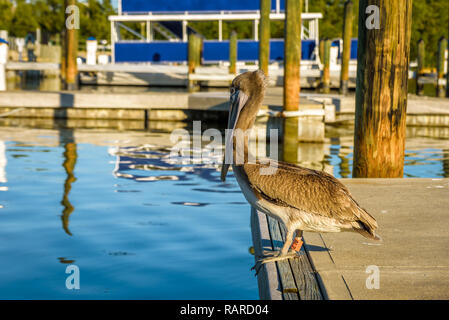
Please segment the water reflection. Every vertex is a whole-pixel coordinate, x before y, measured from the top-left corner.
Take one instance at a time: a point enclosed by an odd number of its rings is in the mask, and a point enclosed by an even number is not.
[[[5,183],[7,182],[6,171],[7,160],[6,157],[6,149],[5,142],[0,140],[0,183]]]
[[[6,191],[8,190],[6,186],[2,186],[2,184],[4,184],[7,182],[6,171],[7,158],[6,157],[6,147],[5,142],[0,140],[0,192],[2,191]],[[0,209],[4,208],[3,204],[0,203]]]
[[[67,234],[71,236],[72,234],[69,229],[69,218],[75,208],[71,203],[69,199],[69,195],[72,187],[72,183],[76,181],[76,178],[74,174],[74,171],[77,159],[77,147],[74,142],[70,142],[64,144],[64,161],[63,166],[65,170],[66,174],[66,178],[64,184],[64,189],[63,198],[61,202],[64,208],[61,216],[62,224],[63,228]]]
[[[443,161],[442,159],[443,165],[443,175],[445,178],[449,178],[449,149],[445,149],[444,151],[443,149]]]
[[[69,195],[73,184],[76,180],[74,173],[75,166],[77,161],[77,146],[75,142],[74,134],[73,129],[66,129],[66,121],[68,121],[64,118],[58,120],[59,128],[59,136],[60,144],[63,145],[64,150],[63,155],[64,160],[63,165],[66,174],[66,178],[64,182],[64,186],[63,197],[60,204],[64,207],[61,216],[62,226],[67,235],[73,236],[69,228],[69,220],[70,216],[75,209],[71,203],[69,199]]]
[[[178,185],[192,186],[191,181],[194,175],[207,181],[216,183],[217,188],[206,189],[199,186],[193,190],[211,193],[216,192],[226,192],[226,185],[220,185],[218,172],[221,166],[221,156],[208,151],[206,146],[201,146],[202,149],[192,150],[187,149],[193,144],[188,144],[187,147],[179,157],[175,159],[170,155],[171,150],[169,146],[160,146],[149,145],[126,147],[114,147],[109,149],[109,153],[115,157],[115,167],[113,174],[117,177],[142,182],[152,182],[164,180],[177,181]],[[351,128],[338,128],[327,133],[327,137],[325,143],[306,143],[298,141],[296,137],[297,127],[287,125],[283,123],[281,127],[284,134],[277,147],[277,154],[281,160],[317,170],[321,170],[332,174],[338,178],[351,178],[352,173],[353,145],[353,134]],[[404,177],[449,177],[449,158],[446,140],[408,136],[407,141],[407,149],[404,162],[405,170]],[[257,150],[265,150],[264,157],[273,153],[269,142],[258,140],[258,144],[263,143],[262,147],[257,146]],[[268,126],[264,123],[264,129],[269,130]],[[201,154],[197,159],[192,157]],[[276,124],[271,123],[271,129]]]
[[[116,157],[113,173],[115,177],[129,179],[140,182],[152,182],[166,180],[180,181],[181,183],[192,180],[193,175],[199,177],[207,181],[221,183],[218,173],[220,166],[221,158],[212,154],[208,154],[199,161],[195,161],[191,155],[197,153],[195,149],[190,153],[187,149],[184,154],[174,157],[170,153],[170,148],[145,145],[146,146],[126,147],[114,147],[109,149],[109,153]]]

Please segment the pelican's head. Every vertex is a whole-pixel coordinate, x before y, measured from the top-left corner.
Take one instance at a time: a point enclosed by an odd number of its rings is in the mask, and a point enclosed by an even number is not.
[[[223,164],[221,172],[221,180],[225,181],[226,175],[233,157],[233,142],[234,130],[239,129],[245,131],[249,129],[253,126],[257,113],[262,103],[265,93],[265,89],[267,82],[266,76],[262,70],[258,70],[253,72],[248,72],[241,74],[234,79],[230,87],[230,106],[227,129],[228,129],[225,142],[225,155],[223,160]]]

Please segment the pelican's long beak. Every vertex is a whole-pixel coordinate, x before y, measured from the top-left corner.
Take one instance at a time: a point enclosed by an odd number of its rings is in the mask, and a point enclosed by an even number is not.
[[[229,167],[233,161],[233,141],[234,131],[239,118],[240,113],[242,109],[248,100],[248,96],[240,90],[236,90],[230,97],[230,109],[228,119],[228,124],[225,137],[225,154],[223,158],[223,163],[221,173],[221,179],[224,183]]]

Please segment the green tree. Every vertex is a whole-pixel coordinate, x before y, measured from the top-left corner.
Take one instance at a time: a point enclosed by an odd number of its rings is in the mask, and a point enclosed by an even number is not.
[[[438,47],[438,41],[441,36],[448,38],[449,10],[449,0],[413,0],[413,16],[411,42],[411,61],[417,58],[417,43],[419,39],[423,39],[426,47],[426,54],[425,65],[428,67],[435,67],[436,63]]]
[[[18,37],[24,37],[30,32],[34,32],[38,25],[35,16],[33,12],[33,7],[31,3],[28,3],[24,0],[17,0],[16,2],[17,4],[14,11],[10,25],[9,33],[13,36]]]
[[[344,9],[344,4],[347,0],[314,0],[309,2],[309,12],[320,12],[323,14],[323,18],[320,22],[320,29],[319,27],[320,38],[341,38],[342,36],[343,21]],[[359,3],[357,0],[353,0],[354,5],[353,7],[354,13],[353,34],[353,38],[357,38],[358,26],[358,13]]]
[[[33,0],[33,9],[35,17],[41,29],[51,34],[60,34],[64,26],[64,0]]]
[[[12,5],[11,1],[7,0],[0,0],[0,30],[10,30],[10,25],[12,18],[13,13],[12,9]]]
[[[116,14],[110,0],[105,0],[101,1],[95,0],[88,0],[87,2],[80,6],[81,11],[80,24],[80,38],[84,41],[89,37],[94,37],[98,39],[110,39],[110,24],[108,18],[108,16]]]

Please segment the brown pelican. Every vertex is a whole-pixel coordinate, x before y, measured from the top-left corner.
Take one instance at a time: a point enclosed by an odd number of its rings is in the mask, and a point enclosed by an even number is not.
[[[236,77],[231,84],[230,93],[230,107],[225,147],[225,155],[221,172],[221,178],[224,182],[231,163],[234,174],[243,193],[248,202],[256,209],[276,219],[285,225],[286,233],[286,241],[280,252],[273,253],[271,257],[265,257],[257,262],[261,264],[271,261],[277,261],[296,256],[302,244],[302,231],[321,232],[332,232],[351,231],[359,233],[365,237],[374,240],[380,240],[375,231],[378,226],[376,220],[355,201],[346,187],[331,175],[324,172],[314,170],[279,161],[274,162],[274,169],[269,175],[262,171],[271,164],[259,161],[249,161],[250,157],[248,153],[248,136],[244,136],[243,144],[238,142],[236,133],[251,129],[265,94],[266,80],[263,71],[259,70],[254,72],[246,72]],[[296,244],[291,252],[288,251],[294,239]]]

